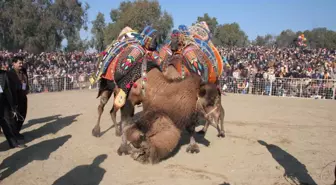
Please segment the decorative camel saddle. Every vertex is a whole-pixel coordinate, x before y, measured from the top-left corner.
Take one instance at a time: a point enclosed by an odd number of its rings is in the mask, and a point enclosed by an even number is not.
[[[130,89],[135,81],[140,78],[146,78],[143,76],[147,73],[144,73],[155,67],[159,68],[156,64],[159,58],[158,54],[155,53],[155,51],[150,51],[152,39],[152,35],[157,32],[157,31],[149,26],[147,26],[140,35],[129,27],[124,28],[119,35],[116,41],[115,41],[100,54],[101,59],[98,63],[97,71],[90,79],[91,83],[95,83],[101,78],[103,78],[110,81],[114,81],[119,88],[119,91],[115,99],[115,103],[116,107],[120,107],[124,105],[125,101]],[[147,66],[147,62],[143,62],[145,56],[148,62]]]
[[[192,72],[201,76],[204,81],[208,82],[215,83],[218,76],[222,75],[223,62],[217,49],[213,44],[211,40],[211,36],[209,28],[205,22],[200,22],[188,28],[184,25],[180,25],[177,30],[173,31],[172,37],[178,37],[179,42],[181,46],[178,51],[174,53],[170,48],[171,40],[169,41],[160,49],[159,54],[161,60],[166,60],[170,56],[175,54],[179,54],[183,56],[184,60],[184,64],[176,64],[174,65],[183,78],[185,74]]]
[[[129,54],[126,66],[123,68],[127,69],[131,62],[137,61],[144,56],[146,52],[147,52],[145,48],[146,44],[150,41],[150,34],[157,31],[148,26],[144,29],[142,33],[140,34],[134,30],[127,26],[121,31],[117,39],[112,42],[105,50],[98,55],[97,69],[95,73],[90,76],[90,80],[91,84],[97,83],[101,78],[105,78],[105,79],[113,81],[114,79],[115,65],[118,60],[120,54],[126,50]],[[156,52],[148,52],[148,57],[152,60],[158,61],[160,55]],[[131,47],[132,49],[128,48]]]

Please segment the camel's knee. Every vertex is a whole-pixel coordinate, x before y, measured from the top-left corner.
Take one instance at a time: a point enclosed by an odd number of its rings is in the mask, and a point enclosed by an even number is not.
[[[98,108],[98,113],[101,114],[104,110],[104,105],[99,105]]]
[[[104,106],[106,105],[109,99],[108,97],[101,97],[100,100],[100,104]]]

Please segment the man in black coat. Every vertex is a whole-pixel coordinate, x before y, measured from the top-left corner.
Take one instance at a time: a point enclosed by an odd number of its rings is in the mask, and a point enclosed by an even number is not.
[[[8,77],[8,72],[1,70],[0,71],[0,127],[1,127],[9,145],[11,148],[18,147],[26,147],[25,145],[21,145],[18,141],[18,134],[14,118],[15,117],[13,113],[17,113],[16,109],[17,105],[17,97],[15,93],[14,89]]]
[[[25,68],[23,68],[23,58],[19,56],[14,56],[12,62],[12,68],[9,73],[11,82],[15,83],[15,90],[17,95],[18,105],[18,109],[19,113],[22,117],[16,121],[18,125],[16,125],[18,133],[20,132],[23,124],[25,120],[27,112],[27,95],[29,92],[28,76]],[[23,135],[19,134],[19,136],[22,140],[23,136]]]

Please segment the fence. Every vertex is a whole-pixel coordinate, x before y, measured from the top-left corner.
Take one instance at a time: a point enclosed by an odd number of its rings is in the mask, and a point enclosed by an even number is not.
[[[220,83],[223,91],[227,93],[245,94],[262,95],[272,96],[293,97],[311,98],[322,99],[336,99],[336,79],[321,80],[311,79],[285,78],[275,78],[271,79],[257,78],[242,78],[238,79],[231,77],[227,77],[220,80]],[[76,78],[71,76],[69,77],[49,78],[45,77],[30,79],[29,81],[30,87],[30,93],[53,92],[58,92],[67,90],[90,89],[96,89],[98,85],[97,84],[91,85],[89,81],[89,76],[82,75]]]
[[[66,77],[46,78],[48,77],[36,77],[29,79],[30,91],[30,93],[54,92],[59,92],[69,90],[91,89],[97,88],[97,84],[91,85],[88,79],[89,76],[85,76],[84,75],[77,77],[78,78],[72,76]]]
[[[222,91],[229,93],[244,94],[264,95],[271,96],[294,97],[310,98],[321,99],[336,99],[336,79],[328,79],[324,80],[310,79],[286,78],[275,78],[271,79],[257,78],[244,78],[236,79],[232,77],[227,77],[220,80]]]

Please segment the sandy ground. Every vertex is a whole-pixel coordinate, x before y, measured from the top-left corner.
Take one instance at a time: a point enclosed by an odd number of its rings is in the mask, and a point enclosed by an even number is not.
[[[335,163],[323,168],[330,162],[336,160],[336,102],[332,101],[238,95],[223,96],[223,104],[226,110],[225,125],[227,137],[222,139],[216,138],[216,130],[211,126],[205,138],[198,138],[201,153],[195,154],[186,153],[187,142],[184,142],[176,155],[156,165],[143,165],[135,161],[128,156],[118,156],[116,152],[119,146],[121,138],[114,136],[114,128],[110,128],[112,123],[108,113],[113,101],[110,101],[102,117],[102,131],[107,130],[102,137],[96,138],[91,135],[91,130],[96,122],[98,101],[94,90],[84,90],[58,93],[35,94],[29,95],[29,109],[23,133],[26,137],[28,147],[24,149],[9,149],[3,137],[0,138],[0,158],[1,163],[0,170],[4,179],[0,184],[9,185],[44,185],[55,184],[74,185],[95,184],[108,185],[123,184],[127,185],[150,184],[201,185],[254,184],[258,185],[291,184],[295,179],[304,182],[323,184],[331,184],[334,180],[332,173]]]

